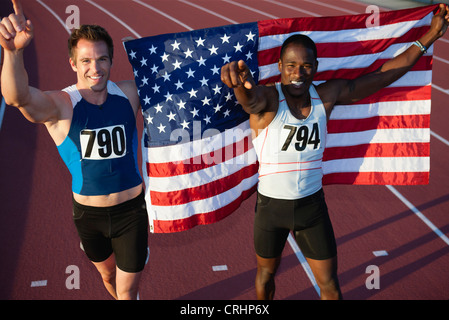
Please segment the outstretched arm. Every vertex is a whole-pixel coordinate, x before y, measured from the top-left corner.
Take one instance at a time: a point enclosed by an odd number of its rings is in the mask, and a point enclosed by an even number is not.
[[[328,99],[328,109],[331,109],[334,104],[349,104],[362,99],[389,85],[407,73],[424,53],[418,46],[412,45],[403,53],[383,64],[378,70],[353,80],[332,80],[324,83],[320,89]],[[418,40],[425,48],[429,48],[432,44],[446,32],[449,22],[449,6],[441,4],[438,13],[433,17],[429,31]]]
[[[255,82],[248,67],[244,61],[240,60],[231,62],[223,66],[221,70],[221,79],[229,88],[233,88],[237,99],[247,113],[254,114],[262,113],[269,110],[269,104],[270,100],[268,96],[272,92],[264,86],[256,86]]]
[[[25,69],[24,64],[23,51],[29,44],[33,37],[33,27],[31,21],[25,19],[23,12],[22,6],[19,0],[12,0],[14,9],[14,13],[2,19],[0,26],[0,44],[4,49],[4,61],[1,76],[1,81],[2,93],[7,104],[17,107],[27,119],[33,122],[46,122],[57,115],[57,109],[53,99],[47,94],[39,90],[28,85],[28,75]]]

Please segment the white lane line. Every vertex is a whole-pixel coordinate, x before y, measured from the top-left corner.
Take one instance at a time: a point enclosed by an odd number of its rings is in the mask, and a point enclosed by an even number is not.
[[[431,130],[430,133],[433,136],[448,146],[449,146],[449,141],[444,138],[441,136],[437,134]]]
[[[86,0],[88,3],[96,7],[114,19],[131,32],[135,37],[140,38],[141,38],[140,34],[139,34],[127,24],[119,18],[103,7],[90,0]]]
[[[213,11],[196,4],[190,2],[186,0],[178,0],[181,2],[191,6],[208,13],[226,21],[233,24],[238,24],[238,22],[229,18],[226,17]]]
[[[418,217],[434,232],[448,245],[449,245],[449,238],[440,230],[423,214],[409,201],[398,191],[394,187],[390,185],[386,185],[387,188],[398,198]]]
[[[319,297],[320,295],[320,288],[319,288],[315,279],[312,271],[306,259],[302,253],[291,233],[290,233],[288,237],[288,241],[295,254],[304,270],[306,273],[314,288],[318,295]]]
[[[377,250],[379,251],[374,251],[372,252],[374,256],[379,257],[384,256],[388,256],[388,252],[385,250]]]
[[[178,24],[190,31],[194,30],[194,29],[175,18],[169,15],[150,5],[139,0],[132,0],[135,2],[147,8],[156,12],[161,15]]]
[[[221,0],[223,1],[232,4],[257,13],[268,17],[272,19],[277,19],[280,17],[275,16],[265,12],[259,10],[243,4],[236,2],[232,0]]]
[[[42,287],[47,286],[47,280],[40,280],[38,281],[32,281],[31,283],[31,287]]]
[[[51,13],[64,28],[68,33],[70,36],[71,32],[66,25],[62,19],[57,15],[55,11],[54,11],[48,6],[40,0],[35,0]]]
[[[212,270],[216,272],[219,271],[227,271],[228,269],[227,265],[215,265],[217,266],[212,266]]]
[[[332,8],[332,9],[344,12],[348,14],[357,15],[355,14],[366,13],[364,12],[358,12],[351,10],[346,9],[326,3],[319,3],[318,1],[314,0],[302,0],[316,5],[318,5],[323,6],[327,8]]]
[[[449,95],[449,89],[445,89],[433,83],[432,82],[432,87],[448,95]]]

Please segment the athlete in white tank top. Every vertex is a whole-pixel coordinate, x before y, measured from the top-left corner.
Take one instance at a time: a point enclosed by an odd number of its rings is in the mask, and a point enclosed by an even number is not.
[[[279,106],[276,116],[266,128],[260,132],[258,136],[252,140],[259,160],[259,177],[258,192],[266,196],[281,199],[299,199],[313,194],[322,188],[322,161],[327,130],[325,109],[322,102],[313,85],[309,89],[311,100],[311,111],[307,118],[301,119],[294,117],[290,111],[281,88],[281,84],[277,82],[276,87],[279,94]]]

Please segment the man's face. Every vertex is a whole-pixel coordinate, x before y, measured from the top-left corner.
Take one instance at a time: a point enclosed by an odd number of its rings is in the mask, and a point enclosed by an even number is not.
[[[80,38],[75,49],[74,60],[70,59],[70,63],[73,69],[77,74],[78,83],[77,84],[79,89],[90,89],[94,91],[101,91],[105,89],[109,78],[112,63],[109,55],[107,46],[104,41],[98,41],[94,42]]]
[[[318,63],[312,49],[308,49],[302,45],[291,43],[286,47],[283,55],[279,61],[278,65],[281,73],[281,82],[284,86],[284,87],[290,95],[296,97],[300,96],[309,90],[309,88],[317,71]]]

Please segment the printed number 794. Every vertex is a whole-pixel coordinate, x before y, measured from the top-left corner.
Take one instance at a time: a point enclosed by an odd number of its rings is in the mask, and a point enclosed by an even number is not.
[[[286,151],[291,143],[295,136],[295,142],[294,146],[297,151],[303,151],[309,145],[313,145],[313,149],[318,149],[320,142],[320,136],[318,123],[314,123],[311,131],[309,136],[309,127],[305,125],[298,127],[290,125],[284,125],[284,129],[290,130],[290,131],[281,149],[282,151]]]

